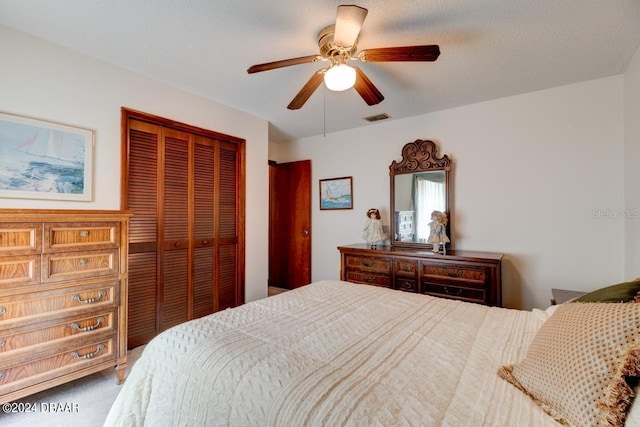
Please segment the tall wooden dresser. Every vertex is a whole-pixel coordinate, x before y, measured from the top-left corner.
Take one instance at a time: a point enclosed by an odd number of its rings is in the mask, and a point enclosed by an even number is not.
[[[412,292],[494,306],[502,306],[501,267],[503,254],[471,251],[448,251],[446,255],[436,254],[429,250],[386,246],[377,246],[374,250],[364,243],[337,247],[341,254],[341,280],[358,283]]]
[[[127,363],[127,244],[129,212],[115,211],[43,210],[0,209],[0,403],[8,402],[107,368],[116,368],[118,383],[123,382]]]

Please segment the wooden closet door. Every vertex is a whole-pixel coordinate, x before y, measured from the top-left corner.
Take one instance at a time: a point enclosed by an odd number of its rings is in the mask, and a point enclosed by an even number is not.
[[[123,151],[128,154],[122,165],[126,170],[123,182],[123,206],[135,212],[130,222],[129,292],[129,348],[146,343],[161,331],[188,320],[242,304],[244,289],[244,211],[243,144],[224,141],[198,133],[130,118],[126,121],[128,131]]]
[[[217,223],[216,242],[218,272],[215,291],[217,295],[215,311],[237,306],[242,299],[241,290],[237,285],[239,281],[238,274],[240,270],[238,257],[239,249],[239,233],[237,220],[240,216],[239,212],[238,197],[239,188],[238,145],[220,142],[219,147],[219,162],[220,162],[217,194],[219,198],[216,209],[219,216]]]
[[[158,295],[161,291],[158,275],[159,265],[158,210],[158,183],[160,142],[162,127],[135,120],[131,120],[129,124],[128,165],[126,190],[128,194],[127,200],[128,208],[135,212],[131,219],[129,233],[129,251],[128,336],[128,347],[132,348],[147,342],[159,332],[157,311],[159,306]]]
[[[193,297],[193,318],[201,317],[212,313],[216,310],[215,297],[215,277],[214,273],[215,257],[215,220],[217,216],[215,210],[216,205],[215,170],[216,165],[215,156],[215,145],[212,139],[196,135],[194,150],[194,217],[193,222],[194,228]]]
[[[161,317],[160,331],[191,319],[189,296],[191,286],[190,249],[190,201],[193,197],[190,193],[190,172],[189,167],[192,148],[192,137],[187,133],[172,129],[163,128],[162,137],[160,141],[161,152],[163,156],[162,181],[163,185],[160,189],[161,207],[158,213],[161,220],[160,237],[163,242],[160,253],[160,263],[162,271],[160,286],[162,303],[161,308]]]

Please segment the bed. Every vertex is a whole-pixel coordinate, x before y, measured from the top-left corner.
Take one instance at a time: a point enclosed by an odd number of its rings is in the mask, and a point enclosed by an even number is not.
[[[528,394],[499,376],[497,370],[524,360],[532,341],[545,321],[546,312],[504,309],[338,281],[320,281],[300,288],[179,325],[160,334],[149,343],[131,371],[106,420],[105,426],[159,426],[170,425],[199,426],[410,426],[559,426],[558,422],[537,404]],[[632,408],[625,425],[640,426],[638,411]]]

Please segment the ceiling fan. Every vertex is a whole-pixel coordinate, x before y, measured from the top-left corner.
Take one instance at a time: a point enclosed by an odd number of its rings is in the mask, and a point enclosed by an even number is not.
[[[374,105],[379,103],[385,98],[359,67],[346,65],[347,60],[366,62],[436,61],[440,53],[439,45],[430,45],[395,47],[367,49],[360,52],[356,55],[359,32],[369,10],[355,5],[340,5],[337,9],[336,23],[325,28],[318,34],[318,42],[320,54],[294,58],[254,65],[246,71],[250,74],[295,65],[320,61],[328,61],[330,67],[316,71],[290,103],[287,108],[293,110],[300,109],[323,81],[329,90],[340,91],[353,87],[368,105]]]

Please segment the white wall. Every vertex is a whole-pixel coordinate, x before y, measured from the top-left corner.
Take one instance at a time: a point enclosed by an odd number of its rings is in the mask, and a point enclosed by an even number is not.
[[[270,157],[280,162],[311,158],[313,186],[322,178],[353,176],[354,209],[345,211],[319,211],[317,191],[313,191],[313,215],[312,280],[339,278],[338,245],[360,242],[367,208],[380,208],[384,224],[390,223],[388,167],[392,160],[400,160],[402,145],[417,139],[433,139],[453,160],[453,238],[455,248],[505,253],[503,272],[503,297],[505,306],[519,308],[548,307],[552,288],[588,290],[623,280],[624,266],[624,219],[611,217],[610,212],[624,207],[623,140],[623,76],[607,78],[471,105],[398,121],[381,122],[362,128],[272,146]]]
[[[624,161],[625,179],[625,211],[628,215],[625,220],[625,279],[631,280],[640,276],[640,193],[639,188],[640,176],[640,53],[640,47],[632,59],[624,75],[624,129],[625,151]]]
[[[263,213],[268,210],[268,123],[263,120],[158,82],[32,37],[0,25],[0,111],[30,116],[89,128],[95,130],[94,169],[93,173],[94,187],[92,202],[71,202],[0,199],[0,208],[81,209],[120,209],[120,129],[121,107],[127,107],[241,138],[246,139],[246,212],[246,301],[266,297],[268,269],[267,251],[268,247],[268,219]]]

